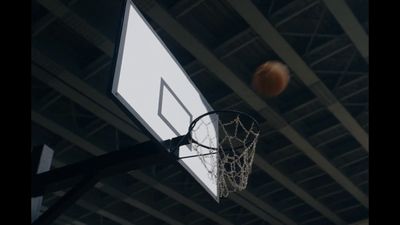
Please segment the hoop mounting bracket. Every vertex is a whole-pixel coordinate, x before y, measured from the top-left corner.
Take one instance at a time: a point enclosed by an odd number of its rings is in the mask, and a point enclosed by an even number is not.
[[[174,156],[178,157],[178,151],[180,146],[190,144],[189,141],[189,136],[187,135],[182,135],[171,139],[167,140],[163,142],[166,147],[167,147],[169,152],[173,154]]]

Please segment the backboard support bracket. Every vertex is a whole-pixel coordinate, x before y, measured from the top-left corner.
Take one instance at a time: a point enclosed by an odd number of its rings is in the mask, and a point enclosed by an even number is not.
[[[179,147],[181,146],[190,144],[189,138],[190,138],[188,134],[184,135],[182,135],[171,139],[169,140],[164,141],[164,144],[167,148],[170,153],[178,160],[196,157],[199,157],[209,155],[217,154],[217,151],[212,152],[205,154],[197,154],[188,156],[180,157],[179,156]]]
[[[179,157],[178,152],[179,154],[179,148],[180,146],[189,144],[188,135],[182,135],[177,137],[164,141],[164,145],[166,146],[168,151],[174,156],[178,158]]]

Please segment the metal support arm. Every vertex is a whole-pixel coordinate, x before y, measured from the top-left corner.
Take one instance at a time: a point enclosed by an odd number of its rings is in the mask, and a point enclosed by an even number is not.
[[[173,158],[160,144],[153,141],[149,141],[126,149],[116,151],[86,160],[32,176],[32,197],[43,195],[44,192],[52,192],[70,187],[80,181],[87,174],[96,174],[99,179],[121,173],[151,165],[172,162]]]

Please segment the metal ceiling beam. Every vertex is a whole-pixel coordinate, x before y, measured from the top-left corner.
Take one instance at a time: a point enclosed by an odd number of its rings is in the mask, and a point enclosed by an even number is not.
[[[303,200],[309,205],[316,210],[336,224],[347,224],[333,212],[328,208],[322,204],[312,196],[295,183],[281,173],[274,167],[265,160],[259,155],[256,155],[254,159],[254,163],[261,169],[267,173],[286,188],[292,192]]]
[[[114,113],[121,118],[127,123],[132,126],[136,126],[122,110],[109,98],[103,95],[100,95],[98,91],[94,88],[87,84],[87,83],[71,72],[67,71],[64,67],[58,64],[52,59],[44,54],[36,47],[32,45],[32,51],[31,58],[41,67],[55,75],[57,75],[59,79],[70,83],[74,83],[78,89],[79,88],[87,90],[86,93],[89,99],[96,99],[102,102],[108,109],[113,110]]]
[[[320,3],[317,1],[306,3],[298,0],[291,3],[284,7],[283,11],[292,10],[288,16],[283,18],[279,18],[279,15],[277,16],[278,13],[271,16],[271,21],[273,21],[275,25],[278,24],[282,24],[288,21],[299,14]],[[254,30],[250,27],[241,31],[223,43],[213,50],[213,52],[221,52],[224,48],[230,44],[234,43],[237,39],[241,38],[246,35],[252,34]],[[233,49],[231,49],[220,56],[220,54],[217,54],[220,59],[223,59],[228,57],[233,53],[254,42],[261,38],[257,35],[253,34],[252,38],[239,46],[235,46]],[[330,44],[338,42],[338,40],[343,40],[343,36],[339,35],[334,35],[335,39],[313,49],[307,55],[313,54],[322,49],[320,48],[326,45],[330,46]],[[346,49],[352,45],[347,44],[345,48],[342,48],[333,54],[329,54],[322,59],[319,58],[310,63],[312,64],[317,64],[322,61],[333,56],[334,55]],[[203,67],[189,75],[193,76],[201,72],[207,69]],[[188,64],[188,66],[198,61],[194,61]],[[319,33],[314,35],[319,36]],[[311,36],[314,34],[308,34]]]
[[[297,224],[285,215],[281,213],[270,205],[266,203],[260,199],[255,195],[248,191],[244,190],[232,196],[230,195],[229,199],[236,203],[240,206],[247,209],[249,212],[253,212],[255,214],[260,218],[272,224],[285,224],[292,225]],[[246,203],[245,199],[253,204],[261,210],[255,210],[254,206]],[[195,222],[198,222],[206,218],[201,218]],[[219,214],[225,210],[218,212]],[[175,206],[175,203],[171,204]],[[166,206],[167,208],[171,206]],[[273,217],[269,216],[272,215]]]
[[[91,63],[84,69],[85,73],[83,80],[87,80],[99,74],[99,72],[103,70],[112,63],[108,56],[104,55],[102,55]],[[47,94],[47,95],[43,97],[43,102],[45,102],[40,108],[40,112],[45,110],[59,99],[61,98],[61,95],[60,95],[56,93],[58,92],[54,91]]]
[[[235,99],[236,104],[240,104],[241,103],[237,101],[237,94],[234,93],[227,95],[217,100],[212,104],[214,108],[225,108],[220,106],[220,105],[224,105],[224,102],[229,101],[233,101],[230,99]],[[310,108],[310,106],[318,101],[318,100],[319,99],[315,98],[307,102],[305,102],[300,105],[299,105],[287,112],[285,112],[285,117],[290,115],[291,114],[295,113],[295,111],[300,111],[307,108]],[[323,108],[318,107],[311,112],[300,117],[303,119],[323,109]],[[357,95],[360,90],[359,88],[357,91],[341,96],[341,98],[345,99],[352,96],[355,92]],[[324,131],[328,132],[330,130],[338,127],[342,125],[338,124],[324,129]],[[365,77],[360,77],[363,79],[358,79],[354,81],[362,82],[367,78]],[[308,138],[310,140],[315,139],[314,136],[315,136],[322,132],[323,131],[321,131],[316,134]],[[291,120],[291,124],[296,122],[300,119],[298,118]],[[260,123],[260,127],[266,126],[268,124],[265,122],[261,124]],[[263,133],[260,137],[267,137],[268,135],[267,133]],[[342,86],[337,89],[342,89],[349,85],[347,84],[346,84]],[[360,89],[364,91],[364,87]],[[320,147],[319,143],[316,147]]]
[[[99,207],[87,201],[81,199],[77,201],[76,204],[77,205],[87,210],[100,215],[109,219],[117,223],[117,224],[126,225],[134,225],[134,224],[107,210],[99,208]],[[55,192],[54,194],[60,197],[64,195],[66,193],[62,191],[57,191],[59,192]],[[73,218],[73,224],[78,224],[81,222]]]
[[[313,67],[318,64],[333,56],[338,54],[344,51],[345,50],[349,49],[354,46],[350,43],[342,47],[338,48],[333,51],[332,51],[328,54],[324,55],[323,57],[319,58],[316,60],[309,63],[309,67]],[[311,81],[307,81],[309,82],[305,84],[307,85],[310,85],[311,83]],[[303,79],[302,78],[303,82],[308,82]],[[315,73],[312,77],[315,75],[316,77]],[[303,63],[305,64],[304,61]],[[294,49],[293,50],[294,52]]]
[[[298,182],[294,183],[287,177],[281,173],[276,169],[274,169],[273,165],[262,159],[262,157],[258,154],[256,154],[256,158],[254,162],[254,163],[268,174],[277,181],[294,193],[310,205],[315,208],[316,207],[321,208],[325,211],[321,214],[325,215],[327,214],[335,217],[334,213],[330,211],[330,210],[319,203],[319,201],[307,193],[299,186],[297,185],[301,182]],[[315,138],[322,133],[323,133],[327,130],[324,130],[312,136],[312,138]],[[263,144],[261,140],[258,145]],[[239,194],[245,193],[247,191],[243,191]],[[246,198],[251,199],[251,195]],[[337,125],[335,125],[331,127],[337,127]],[[281,149],[287,148],[287,146],[286,145],[285,147]],[[360,149],[362,148],[358,148],[356,149]],[[254,199],[254,194],[253,197]]]
[[[343,73],[343,71],[339,71],[327,70],[315,70],[313,71],[317,73],[326,74],[337,75]],[[368,72],[353,72],[347,71],[346,74],[349,75],[359,76],[363,76],[368,74]]]
[[[70,217],[66,215],[62,215],[58,218],[64,220],[71,224],[76,225],[89,225],[80,221],[76,221],[75,219]],[[56,220],[55,223],[62,224],[64,225],[65,223],[58,220]],[[43,211],[48,209],[48,207],[44,206],[42,206],[42,209]]]
[[[82,207],[87,209],[88,210],[107,218],[117,223],[117,224],[126,225],[134,225],[134,224],[127,220],[122,218],[119,216],[107,210],[101,208],[93,204],[86,201],[80,200],[78,200],[77,204]]]
[[[319,3],[317,1],[309,3],[305,3],[305,1],[297,0],[284,7],[273,15],[271,16],[271,20],[273,20],[275,24],[282,24],[288,21],[292,18],[299,14],[299,12],[303,12]],[[243,37],[251,34],[253,37],[245,43],[235,47],[234,49],[230,49],[230,51],[224,53],[220,58],[222,59],[226,58],[234,52],[239,50],[249,44],[259,39],[259,36],[254,34],[253,30],[250,26],[236,34],[212,51],[215,52],[220,52],[227,46],[234,43],[234,42]],[[285,11],[291,11],[285,18],[280,18],[279,14]],[[293,35],[299,35],[294,33],[287,33]],[[299,34],[302,35],[304,34]]]
[[[364,219],[366,220],[362,220],[351,224],[349,225],[369,225],[369,219]]]
[[[323,50],[330,49],[337,49],[337,45],[338,46],[342,47],[347,45],[350,41],[348,40],[347,36],[343,35],[340,35],[336,38],[331,40],[324,43],[320,45],[315,47],[315,48],[308,51],[307,54],[303,56],[306,60],[311,56]],[[331,52],[330,50],[329,52]]]
[[[156,180],[139,171],[135,171],[129,173],[132,177],[145,183],[176,200],[177,201],[199,213],[220,224],[227,225],[233,225],[232,223],[221,217],[215,213],[211,211],[200,205],[176,191],[160,183]],[[31,111],[31,116],[33,121],[65,139],[91,154],[96,156],[101,155],[107,153],[107,151],[99,147],[69,130],[65,128],[34,111]]]
[[[45,29],[51,24],[55,21],[56,21],[56,17],[50,13],[49,13],[38,21],[32,26],[32,35],[31,33],[32,38],[37,36]]]
[[[110,186],[103,183],[100,183],[96,184],[96,188],[98,188],[102,191],[116,198],[120,199],[124,202],[136,208],[140,209],[150,215],[158,219],[163,221],[168,224],[175,225],[184,225],[184,223],[176,219],[175,219],[164,213],[155,209],[148,205],[138,200],[132,198],[127,194],[121,192],[115,188]]]
[[[169,187],[165,185],[160,183],[155,179],[139,171],[132,171],[127,174],[129,174],[136,179],[141,181],[147,184],[153,188],[169,196],[182,204],[183,204],[197,212],[220,224],[230,225],[234,225],[233,224],[217,214],[194,202],[189,198],[176,191]]]
[[[67,97],[103,120],[116,127],[129,136],[133,136],[141,142],[147,141],[149,139],[134,127],[132,121],[108,98],[101,94],[76,76],[66,70],[41,53],[34,47],[32,47],[32,59],[36,64],[32,64],[32,76],[45,83],[61,94]],[[84,90],[84,94],[76,90]],[[71,84],[69,86],[65,84],[65,83]],[[99,107],[98,102],[102,102],[101,103]]]
[[[32,37],[34,37],[38,35],[45,29],[55,21],[56,21],[56,17],[51,13],[49,13],[43,17],[37,22],[32,26]],[[74,5],[74,4],[78,2],[78,0],[72,0],[68,2],[68,6],[70,7]]]
[[[314,66],[320,63],[325,60],[330,58],[335,55],[340,53],[352,47],[352,43],[348,44],[347,44],[340,48],[330,52],[330,53],[325,55],[322,57],[318,57],[317,59],[309,60],[310,62],[309,63],[310,67]],[[241,44],[218,56],[221,60],[228,58],[231,54],[240,50],[246,46],[260,39],[260,37],[256,36],[254,36],[254,37],[244,43]],[[191,78],[192,77],[204,71],[206,71],[206,67],[201,67],[201,68],[195,71],[190,73]],[[320,46],[313,49],[311,50],[314,54],[321,50],[323,50],[322,46]],[[226,42],[220,46],[214,50],[214,52],[218,50],[222,49]],[[194,63],[197,62],[196,60],[188,64],[189,65]],[[235,38],[231,38],[227,42],[231,41]],[[307,54],[307,57],[311,57],[309,56],[313,54]],[[341,40],[341,37],[336,38]],[[333,41],[337,41],[335,38]],[[347,75],[348,73],[347,73],[343,73]],[[350,74],[355,74],[353,73],[349,73]]]
[[[281,15],[289,14],[292,15],[300,10],[304,12],[306,10],[315,5],[315,2],[318,2],[318,0],[295,0],[288,3],[275,11],[268,13],[268,15],[272,15],[269,17],[282,17]]]
[[[310,33],[306,33],[290,32],[281,32],[281,35],[287,36],[302,37],[313,37],[311,36],[318,37],[335,38],[339,37],[339,35],[331,34],[322,34],[314,33],[316,34]]]
[[[300,10],[296,10],[295,13],[291,14],[290,16],[285,18],[285,19],[281,21],[276,23],[276,27],[282,26],[285,23],[291,20],[297,16],[308,10],[316,5],[320,4],[319,3],[319,1],[314,1],[310,3],[302,3],[305,4],[305,7],[301,8]],[[300,2],[305,2],[303,1],[296,1],[291,4],[296,4]]]
[[[240,205],[244,205],[247,210],[252,213],[258,216],[258,217],[272,225],[282,225],[285,224],[270,215],[265,213],[264,211],[257,207],[251,204],[247,200],[243,198],[239,195],[235,193],[231,193],[229,196],[230,199]]]
[[[37,0],[37,2],[43,6],[53,14],[60,19],[75,31],[83,36],[85,39],[99,47],[102,51],[106,52],[108,56],[112,57],[112,55],[114,48],[114,44],[98,31],[95,29],[84,20],[75,13],[74,13],[65,5],[59,1],[47,0]]]
[[[364,59],[369,63],[369,38],[367,34],[364,29],[351,10],[344,0],[323,0],[326,6],[330,11],[347,34]]]
[[[194,2],[190,0],[182,0],[172,6],[171,11],[175,12],[176,14],[176,18],[182,17],[183,16],[187,14],[195,8],[204,2],[206,0],[198,0]],[[184,10],[178,12],[179,9],[181,9],[184,8]]]
[[[251,202],[257,206],[261,209],[264,209],[272,215],[281,221],[282,221],[283,224],[290,225],[294,225],[298,224],[282,213],[266,203],[256,196],[250,193],[249,191],[244,190],[236,194]]]
[[[311,69],[307,65],[303,60],[267,19],[263,15],[251,1],[229,0],[229,2],[235,9],[260,36],[287,64],[304,83],[319,99],[327,108],[346,128],[365,149],[368,153],[369,150],[368,135],[365,131],[344,107]]]

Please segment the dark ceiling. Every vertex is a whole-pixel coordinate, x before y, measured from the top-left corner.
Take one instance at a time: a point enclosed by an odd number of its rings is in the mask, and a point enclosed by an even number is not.
[[[262,125],[262,132],[247,189],[217,203],[178,165],[154,166],[104,179],[55,220],[54,224],[192,224],[236,224],[245,225],[268,224],[299,224],[304,225],[337,224],[350,224],[368,219],[369,198],[368,95],[368,0],[178,0],[137,1],[133,0],[206,98],[217,109],[233,109],[247,112],[257,118]],[[148,140],[136,125],[109,98],[109,84],[112,74],[111,65],[120,17],[121,0],[32,0],[32,71],[31,75],[32,95],[32,146],[47,144],[55,151],[53,168],[63,166]],[[291,73],[291,81],[286,91],[277,98],[262,99],[249,89],[251,76],[257,66],[268,60],[280,60],[287,64]],[[45,194],[43,211],[51,206],[68,190]]]

